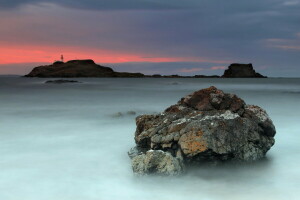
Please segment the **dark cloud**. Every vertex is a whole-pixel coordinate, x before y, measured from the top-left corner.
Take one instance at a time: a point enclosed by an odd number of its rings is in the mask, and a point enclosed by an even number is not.
[[[290,7],[300,7],[299,0],[266,0],[262,1],[256,0],[251,1],[245,0],[235,1],[237,0],[229,0],[225,1],[219,0],[175,0],[169,1],[171,0],[8,0],[0,0],[0,8],[13,8],[18,7],[23,5],[34,4],[48,3],[60,5],[72,8],[84,9],[107,10],[136,10],[140,9],[144,10],[177,9],[201,9],[203,13],[210,14],[216,12],[220,12],[224,14],[239,13],[261,12],[262,11],[271,10],[275,8],[284,9]]]
[[[186,8],[190,7],[195,4],[195,1],[191,1],[186,4],[179,0],[174,0],[170,1],[166,0],[50,0],[9,0],[11,1],[4,0],[0,0],[0,8],[13,8],[29,4],[52,3],[68,7],[81,9],[114,10],[135,10],[139,9],[146,10],[174,9]]]

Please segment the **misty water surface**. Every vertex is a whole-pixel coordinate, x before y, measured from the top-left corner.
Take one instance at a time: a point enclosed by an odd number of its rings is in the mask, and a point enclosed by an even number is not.
[[[102,78],[96,79],[79,79],[83,84],[44,84],[47,79],[11,77],[0,77],[0,200],[133,200],[137,199],[148,200],[158,199],[171,200],[180,200],[187,199],[191,200],[240,199],[264,199],[298,199],[300,183],[299,157],[300,149],[299,121],[300,111],[300,79],[127,79],[123,78],[117,79]],[[182,96],[212,85],[216,86],[226,92],[235,93],[242,98],[249,104],[255,104],[264,108],[272,118],[277,130],[275,146],[268,152],[267,158],[261,161],[247,165],[228,165],[220,167],[203,167],[189,171],[186,175],[171,178],[157,177],[146,177],[138,178],[133,175],[127,151],[130,147],[134,146],[135,116],[125,114],[123,117],[114,117],[114,113],[121,112],[134,111],[138,114],[161,112],[170,105],[176,103]]]

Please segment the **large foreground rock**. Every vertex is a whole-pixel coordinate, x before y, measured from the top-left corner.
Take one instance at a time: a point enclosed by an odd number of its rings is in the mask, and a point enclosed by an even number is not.
[[[144,115],[136,117],[136,127],[135,137],[136,147],[129,152],[132,162],[134,172],[140,174],[147,174],[156,172],[160,174],[169,175],[178,174],[184,167],[175,167],[174,162],[166,162],[161,159],[155,159],[155,163],[146,161],[149,156],[149,149],[153,155],[154,150],[159,150],[163,152],[169,152],[168,156],[171,156],[179,162],[179,166],[190,164],[192,163],[197,165],[208,161],[221,162],[230,160],[243,161],[254,161],[263,158],[267,152],[274,144],[275,128],[271,120],[265,110],[257,106],[251,105],[246,105],[245,102],[234,94],[228,94],[214,87],[209,88],[197,91],[183,98],[176,104],[171,106],[161,113],[156,115]],[[167,170],[158,170],[162,164]],[[169,157],[168,160],[173,160]]]
[[[245,64],[233,63],[224,71],[223,78],[268,78],[265,76],[261,75],[261,74],[256,72],[253,67],[251,63],[249,64]]]

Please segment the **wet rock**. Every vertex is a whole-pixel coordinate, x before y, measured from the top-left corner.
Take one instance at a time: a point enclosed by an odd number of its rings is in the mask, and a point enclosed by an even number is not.
[[[197,91],[183,98],[176,104],[171,106],[161,113],[152,115],[141,115],[136,118],[136,124],[137,126],[135,134],[136,149],[143,149],[143,152],[135,153],[146,155],[144,152],[151,150],[159,150],[166,153],[181,161],[183,165],[194,164],[199,165],[205,162],[222,162],[231,160],[240,161],[254,161],[263,158],[269,149],[274,145],[275,127],[265,110],[257,106],[251,105],[247,105],[242,99],[235,95],[226,93],[212,86],[212,87]],[[142,156],[134,161],[134,171],[138,168],[140,161],[143,169],[146,169],[149,162],[143,162],[146,158]],[[136,170],[140,173],[148,173],[147,170]]]
[[[139,155],[140,155],[144,154],[147,150],[148,149],[144,149],[136,146],[132,148],[128,151],[128,155],[131,159]]]
[[[132,159],[132,168],[134,173],[138,175],[156,174],[160,175],[164,175],[168,176],[177,175],[183,172],[184,168],[181,160],[172,156],[170,153],[159,150],[150,150],[140,155],[134,156]]]

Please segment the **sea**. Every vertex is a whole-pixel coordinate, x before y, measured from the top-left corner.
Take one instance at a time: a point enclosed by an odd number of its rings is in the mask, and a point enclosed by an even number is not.
[[[56,80],[49,78],[27,78],[15,76],[0,76],[0,200],[154,200],[286,200],[300,199],[300,78],[236,79],[178,78],[75,78],[79,83],[55,84],[44,84],[48,80]],[[134,146],[135,117],[139,115],[160,113],[169,106],[176,103],[181,97],[210,86],[215,86],[225,92],[233,93],[244,99],[247,104],[257,105],[265,109],[273,121],[277,131],[275,144],[267,154],[265,159],[253,163],[218,166],[200,166],[180,176],[173,177],[144,176],[139,178],[133,174],[127,151]]]

